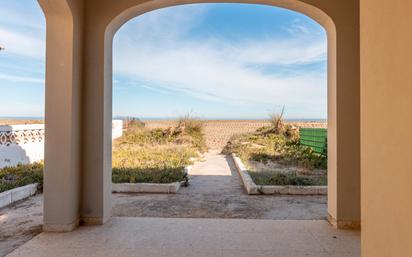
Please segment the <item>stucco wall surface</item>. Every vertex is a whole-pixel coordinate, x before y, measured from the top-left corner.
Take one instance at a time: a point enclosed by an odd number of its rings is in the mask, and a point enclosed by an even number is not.
[[[361,176],[362,185],[361,190],[362,202],[362,257],[412,257],[412,135],[411,131],[412,123],[411,115],[412,105],[412,7],[412,0],[361,0],[361,133]]]

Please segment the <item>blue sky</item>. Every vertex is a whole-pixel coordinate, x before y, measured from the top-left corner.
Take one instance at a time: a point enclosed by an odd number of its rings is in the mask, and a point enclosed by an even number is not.
[[[258,5],[234,4],[198,4],[166,8],[147,13],[129,21],[115,34],[113,50],[113,116],[126,116],[174,118],[188,113],[201,118],[266,118],[270,112],[279,111],[284,105],[287,118],[327,118],[326,65],[326,34],[322,27],[304,15],[284,9]],[[0,116],[44,116],[45,21],[42,13],[35,0],[3,0],[0,12],[0,44],[7,50],[0,52],[0,91],[2,95]]]

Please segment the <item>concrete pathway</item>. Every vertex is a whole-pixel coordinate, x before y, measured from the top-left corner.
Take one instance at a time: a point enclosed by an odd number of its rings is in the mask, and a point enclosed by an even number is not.
[[[84,257],[96,256],[103,257],[120,257],[124,256],[145,257],[241,257],[251,256],[260,257],[360,257],[360,237],[358,232],[334,230],[326,221],[291,221],[219,219],[175,219],[153,218],[113,218],[110,222],[102,226],[84,226],[71,233],[42,233],[7,256],[10,257],[41,257],[52,256],[67,257],[71,256]]]
[[[170,217],[181,218],[185,217],[196,218],[232,218],[255,219],[269,219],[280,220],[284,219],[303,220],[327,219],[327,196],[279,196],[247,195],[243,187],[233,162],[231,158],[220,154],[216,151],[212,151],[205,154],[205,161],[196,163],[190,173],[191,179],[190,187],[182,188],[176,195],[142,194],[113,194],[114,204],[112,212],[113,216],[134,217]]]

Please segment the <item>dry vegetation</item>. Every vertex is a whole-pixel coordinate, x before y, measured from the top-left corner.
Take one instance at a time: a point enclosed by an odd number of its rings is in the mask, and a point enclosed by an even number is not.
[[[299,140],[297,126],[310,127],[324,127],[326,123],[286,123],[281,115],[271,115],[271,120],[258,121],[202,121],[193,119],[187,116],[175,121],[149,121],[148,127],[138,119],[130,119],[125,123],[127,128],[123,136],[115,141],[113,145],[113,182],[117,183],[126,182],[153,182],[164,183],[187,180],[187,176],[184,171],[184,167],[191,164],[194,158],[199,158],[202,152],[207,151],[208,147],[217,148],[225,146],[224,153],[235,153],[240,156],[245,163],[250,169],[250,173],[257,184],[326,184],[326,158],[316,154],[310,148],[299,145]],[[34,164],[22,165],[0,169],[0,192],[20,186],[36,182],[42,183],[43,163],[35,163]],[[44,122],[41,120],[0,120],[0,124],[38,124]]]
[[[267,127],[271,126],[270,120],[203,120],[203,130],[206,143],[209,149],[218,149],[220,150],[224,148],[229,140],[234,136],[246,133],[251,133],[262,127]],[[160,128],[164,129],[168,127],[174,126],[178,125],[176,120],[149,120],[144,122],[147,128]],[[294,127],[317,127],[325,128],[327,124],[324,122],[317,122],[303,121],[301,122],[285,122],[285,123]]]
[[[7,119],[0,119],[0,125],[23,125],[40,124],[44,124],[44,120],[29,120]]]
[[[129,121],[127,130],[123,136],[115,141],[113,147],[113,166],[112,179],[114,183],[121,183],[125,182],[134,183],[140,182],[155,183],[165,183],[187,181],[187,175],[184,168],[189,165],[203,153],[207,149],[203,134],[203,123],[188,117],[184,117],[178,121],[177,125],[164,129],[149,129],[145,128],[143,123],[137,120]],[[34,164],[20,165],[16,167],[7,167],[0,169],[0,192],[33,183],[38,183],[42,184],[43,178],[43,163],[32,163]]]
[[[326,169],[327,161],[326,157],[315,153],[311,148],[300,145],[298,129],[290,124],[286,124],[283,119],[282,115],[271,115],[271,126],[263,127],[254,132],[235,136],[231,138],[223,152],[227,154],[234,153],[238,155],[247,166],[250,174],[256,184],[265,185],[322,185],[326,184]]]
[[[142,182],[165,183],[188,180],[184,168],[192,163],[194,158],[199,158],[201,153],[207,150],[202,131],[203,126],[201,122],[187,117],[180,119],[177,125],[164,129],[148,129],[138,124],[130,126],[123,136],[115,141],[113,149],[113,183],[120,183],[127,182],[131,183]]]

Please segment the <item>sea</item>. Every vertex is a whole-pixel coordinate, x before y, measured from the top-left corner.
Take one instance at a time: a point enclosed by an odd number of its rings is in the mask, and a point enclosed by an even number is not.
[[[148,120],[175,120],[181,118],[179,117],[141,117],[143,118],[128,116],[114,116],[113,119],[131,119],[133,118],[143,120],[141,121]],[[224,117],[226,118],[218,117],[200,117],[200,119],[205,120],[268,120],[264,118],[239,117]],[[44,120],[44,117],[40,116],[0,116],[0,120]],[[325,122],[328,120],[324,118],[285,118],[286,121],[295,122]]]

